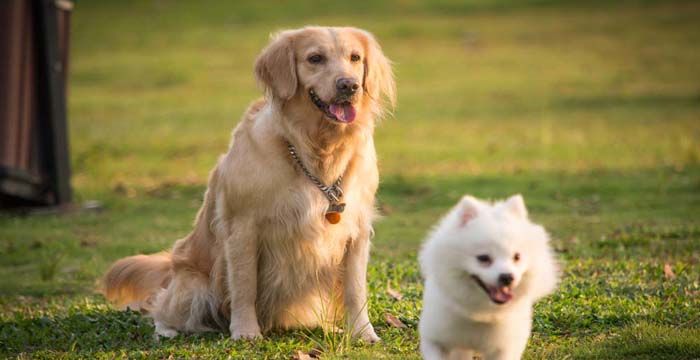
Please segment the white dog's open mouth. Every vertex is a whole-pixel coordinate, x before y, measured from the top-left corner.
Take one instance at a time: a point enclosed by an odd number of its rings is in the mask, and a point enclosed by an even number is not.
[[[309,89],[309,94],[312,101],[328,118],[344,123],[352,123],[356,116],[356,112],[352,103],[348,100],[342,100],[328,104],[319,98],[313,89]]]
[[[491,286],[487,286],[477,275],[470,276],[475,280],[478,285],[482,288],[493,302],[500,305],[504,304],[511,300],[513,296],[512,292],[510,287],[505,286],[499,287]]]

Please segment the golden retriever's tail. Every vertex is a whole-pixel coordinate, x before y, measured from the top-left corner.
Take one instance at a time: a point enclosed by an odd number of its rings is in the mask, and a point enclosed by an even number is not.
[[[101,291],[106,298],[121,307],[128,307],[134,310],[149,310],[149,306],[154,297],[160,289],[167,287],[172,275],[172,259],[170,253],[165,252],[149,255],[139,255],[123,258],[114,263],[103,277]]]

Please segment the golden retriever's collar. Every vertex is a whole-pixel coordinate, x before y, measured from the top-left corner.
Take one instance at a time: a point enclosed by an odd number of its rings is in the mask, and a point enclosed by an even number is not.
[[[299,156],[295,147],[287,140],[287,146],[289,154],[302,171],[316,186],[323,193],[330,203],[325,215],[326,219],[332,224],[335,224],[339,222],[341,218],[340,214],[344,211],[346,204],[341,201],[343,195],[343,191],[341,187],[342,181],[342,175],[340,175],[336,181],[332,185],[328,186],[322,183],[320,179],[313,175],[303,163]]]

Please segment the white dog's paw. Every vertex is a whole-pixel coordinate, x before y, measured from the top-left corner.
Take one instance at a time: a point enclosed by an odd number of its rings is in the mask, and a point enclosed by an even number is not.
[[[167,338],[172,338],[178,335],[178,333],[176,330],[169,327],[159,322],[155,322],[155,334],[156,338],[162,337]]]
[[[234,340],[241,340],[239,339],[250,340],[258,339],[262,338],[262,336],[260,328],[258,324],[254,323],[255,324],[247,324],[243,326],[236,326],[232,325],[230,331],[231,329],[231,338]]]

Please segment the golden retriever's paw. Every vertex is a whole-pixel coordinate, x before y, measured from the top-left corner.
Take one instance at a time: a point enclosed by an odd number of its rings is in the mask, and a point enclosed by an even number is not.
[[[257,323],[251,324],[253,325],[248,324],[241,326],[231,326],[231,338],[234,340],[250,340],[261,339],[262,337],[261,331],[259,326]]]
[[[370,332],[364,332],[360,337],[362,340],[370,344],[381,342],[381,339],[376,334],[373,330]]]
[[[372,344],[382,341],[377,335],[374,330],[371,324],[369,324],[365,328],[359,329],[354,332],[354,337],[362,340],[367,343]]]
[[[170,328],[163,324],[157,321],[155,323],[155,335],[156,339],[158,339],[162,337],[165,338],[172,338],[176,336],[177,336],[178,332],[174,329]]]
[[[244,332],[234,331],[230,337],[234,340],[252,340],[261,339],[263,335],[259,332]]]

